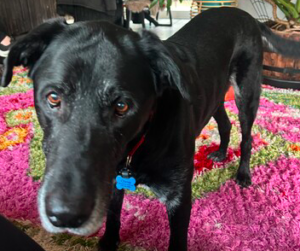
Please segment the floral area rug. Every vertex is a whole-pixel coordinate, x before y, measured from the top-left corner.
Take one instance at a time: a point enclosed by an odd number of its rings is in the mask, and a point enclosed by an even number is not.
[[[190,251],[211,251],[234,250],[241,251],[280,250],[285,251],[300,250],[300,92],[273,88],[264,86],[258,113],[252,133],[254,139],[251,162],[253,185],[247,189],[242,189],[235,183],[234,178],[238,165],[240,156],[239,144],[241,139],[239,123],[237,117],[237,109],[233,100],[225,103],[232,125],[231,139],[227,159],[219,164],[207,159],[207,155],[218,148],[219,138],[216,122],[212,119],[196,141],[197,149],[195,156],[195,173],[193,181],[193,205],[190,224],[188,245]],[[68,250],[83,251],[94,250],[99,237],[103,232],[102,228],[97,236],[88,239],[65,234],[51,235],[42,230],[38,217],[36,197],[43,174],[45,162],[41,146],[42,135],[33,106],[33,94],[32,83],[27,77],[27,71],[23,68],[15,68],[13,80],[9,87],[0,89],[0,213],[6,216],[49,251],[64,251]],[[124,251],[134,250],[139,251],[167,251],[169,232],[167,215],[164,206],[147,190],[140,187],[136,193],[127,194],[124,201],[122,213],[121,245],[119,250]]]

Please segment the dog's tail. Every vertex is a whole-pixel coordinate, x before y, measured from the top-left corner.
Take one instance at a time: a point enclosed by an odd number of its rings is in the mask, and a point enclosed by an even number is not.
[[[277,53],[287,57],[294,58],[300,58],[300,42],[284,38],[278,35],[277,35],[273,32],[265,25],[257,21],[258,24],[261,31],[263,43],[264,48],[268,50],[269,51]]]

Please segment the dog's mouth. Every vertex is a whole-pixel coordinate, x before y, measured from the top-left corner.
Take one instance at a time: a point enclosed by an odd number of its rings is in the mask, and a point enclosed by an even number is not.
[[[57,227],[52,224],[47,214],[46,209],[46,193],[49,182],[51,175],[47,174],[41,187],[39,191],[38,198],[38,208],[41,221],[42,225],[48,232],[53,233],[60,233],[67,232],[73,234],[85,236],[91,235],[95,233],[100,229],[102,225],[105,212],[104,213],[103,207],[104,209],[103,202],[100,198],[100,196],[96,196],[95,205],[89,217],[83,224],[78,227],[74,228],[66,227]]]

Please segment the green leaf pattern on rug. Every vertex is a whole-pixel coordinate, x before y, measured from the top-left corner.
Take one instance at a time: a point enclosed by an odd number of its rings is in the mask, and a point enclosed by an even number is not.
[[[14,74],[10,83],[8,87],[5,88],[1,87],[0,88],[0,95],[7,95],[17,93],[24,93],[33,88],[33,84],[32,80],[28,77],[28,73],[26,69],[22,67],[16,67],[14,70]]]
[[[282,92],[278,92],[278,91],[275,92],[271,90],[267,90],[263,92],[262,95],[263,96],[271,100],[276,103],[279,103],[294,107],[298,109],[300,109],[300,94],[298,93],[293,92],[289,90],[282,90]],[[288,97],[287,95],[288,93]]]
[[[45,167],[45,158],[44,154],[42,150],[42,144],[43,132],[38,122],[37,116],[34,108],[28,108],[28,109],[13,111],[6,113],[6,122],[9,127],[13,127],[30,123],[33,123],[32,132],[33,137],[30,142],[30,170],[28,170],[28,175],[32,176],[34,180],[40,180],[43,176],[44,171]]]

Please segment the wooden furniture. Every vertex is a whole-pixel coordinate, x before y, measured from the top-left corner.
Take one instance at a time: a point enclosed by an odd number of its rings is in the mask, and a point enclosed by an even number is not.
[[[0,0],[0,23],[4,28],[6,33],[11,36],[17,36],[26,33],[46,20],[57,16],[56,11],[56,0]]]
[[[228,7],[237,7],[238,3],[238,0],[213,0],[195,1],[193,0],[191,6],[190,14],[190,18],[192,18],[194,17],[203,11],[204,11],[211,8]]]

